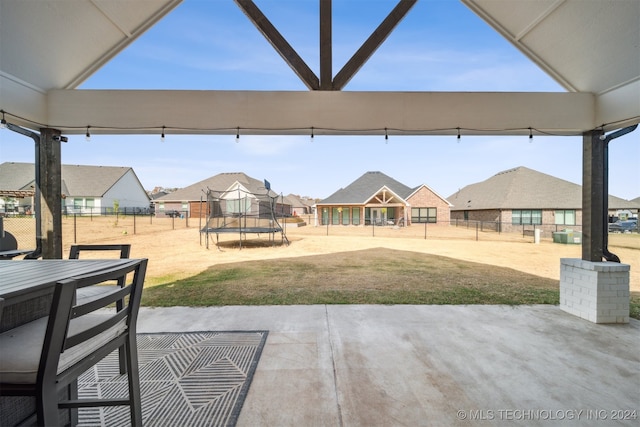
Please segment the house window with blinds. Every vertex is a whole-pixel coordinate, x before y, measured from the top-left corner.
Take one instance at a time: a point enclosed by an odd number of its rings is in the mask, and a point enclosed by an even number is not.
[[[576,225],[576,215],[575,210],[555,210],[555,225]]]
[[[542,210],[512,210],[512,225],[538,225],[542,224]]]
[[[433,207],[434,208],[411,208],[411,219],[412,223],[437,223],[437,208]]]

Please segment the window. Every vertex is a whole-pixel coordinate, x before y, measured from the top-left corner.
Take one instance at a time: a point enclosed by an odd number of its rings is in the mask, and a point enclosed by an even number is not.
[[[227,213],[245,213],[250,211],[251,205],[251,201],[246,197],[239,199],[232,199],[226,200],[226,207]]]
[[[322,213],[322,225],[328,225],[329,221],[328,216],[328,208],[323,208]]]
[[[411,219],[412,223],[437,223],[437,208],[411,208]]]
[[[77,212],[81,211],[83,207],[83,202],[85,201],[81,198],[74,198],[73,201],[74,210]]]
[[[95,207],[95,199],[93,198],[87,198],[85,204],[85,205],[87,208],[91,208]]]
[[[353,225],[359,225],[360,223],[360,209],[358,208],[354,208],[353,210],[352,217],[352,221]]]
[[[576,225],[576,219],[575,210],[555,210],[555,225]]]
[[[342,225],[349,225],[350,209],[351,208],[343,208],[342,213]]]
[[[542,224],[542,210],[512,210],[512,225],[530,225],[534,224],[538,225]]]
[[[335,207],[333,208],[332,209],[332,225],[339,225],[340,223],[340,213],[342,210],[342,208],[339,208]]]

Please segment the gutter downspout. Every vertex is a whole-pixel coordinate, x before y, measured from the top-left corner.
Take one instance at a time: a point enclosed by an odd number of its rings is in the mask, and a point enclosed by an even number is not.
[[[603,256],[607,261],[620,263],[619,257],[608,250],[608,198],[609,194],[608,189],[608,171],[609,167],[608,156],[608,145],[610,141],[617,138],[634,131],[638,126],[638,124],[618,130],[608,135],[603,134],[600,138],[604,141],[604,165],[603,188],[604,195],[603,202],[603,210],[605,214],[603,219],[604,223],[603,232]]]

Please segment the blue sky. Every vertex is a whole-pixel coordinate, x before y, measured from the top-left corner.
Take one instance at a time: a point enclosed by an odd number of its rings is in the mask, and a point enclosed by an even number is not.
[[[275,191],[323,199],[368,171],[381,171],[411,187],[424,183],[446,198],[464,186],[487,179],[504,170],[522,165],[578,184],[582,181],[582,137],[489,137],[442,137],[368,136],[364,137],[304,136],[242,136],[237,143],[235,136],[188,136],[167,134],[163,143],[158,135],[92,136],[90,143],[82,135],[71,135],[61,151],[64,164],[132,166],[145,188],[186,186],[222,172],[244,172],[255,179],[269,179]],[[232,0],[187,0],[91,77],[80,88],[95,89],[308,90]],[[462,4],[453,0],[420,0],[344,90],[437,91],[561,91],[564,89]],[[333,58],[334,76],[395,5],[396,0],[333,0]],[[257,5],[319,76],[318,0],[256,0]],[[611,142],[609,151],[610,161],[609,189],[611,194],[627,199],[640,196],[640,130]],[[33,162],[32,141],[5,130],[0,133],[0,161]]]

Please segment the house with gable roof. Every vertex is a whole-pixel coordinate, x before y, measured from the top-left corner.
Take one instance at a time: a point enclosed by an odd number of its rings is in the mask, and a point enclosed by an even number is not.
[[[67,214],[96,215],[111,213],[117,209],[120,212],[147,212],[149,208],[149,196],[131,167],[80,165],[62,165],[61,172],[62,184],[62,211]],[[0,204],[0,211],[6,214],[17,213],[31,213],[34,205],[35,185],[35,167],[33,163],[7,162],[0,164],[0,196],[3,200]]]
[[[468,185],[447,198],[452,204],[451,221],[472,221],[497,223],[500,231],[520,231],[528,226],[556,231],[566,228],[580,230],[582,223],[582,186],[522,166],[499,172],[485,181]],[[608,206],[610,216],[623,209],[636,210],[639,204],[609,195]]]
[[[316,225],[410,225],[414,223],[432,223],[449,224],[450,212],[450,203],[429,187],[423,184],[412,188],[378,171],[371,171],[364,174],[346,187],[340,189],[325,199],[316,204]]]
[[[313,211],[313,205],[315,204],[312,199],[304,198],[294,194],[290,194],[284,197],[285,202],[291,206],[291,212],[293,216],[297,216],[310,215]]]
[[[288,216],[292,214],[290,205],[274,191],[266,188],[267,182],[258,180],[240,172],[221,173],[165,195],[154,200],[156,216],[163,217],[167,215],[166,213],[176,211],[180,212],[182,217],[203,218],[208,217],[207,202],[207,192],[216,192],[217,197],[233,199],[240,197],[258,197],[254,195],[268,195],[272,198],[276,198],[275,208],[277,216]],[[237,192],[241,192],[241,196],[236,196]]]

